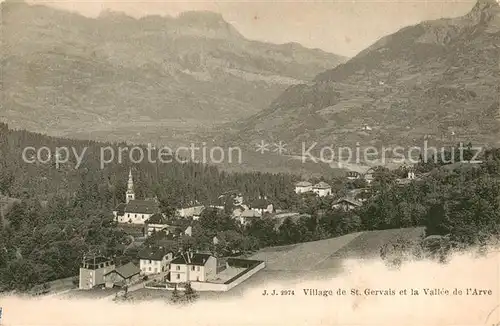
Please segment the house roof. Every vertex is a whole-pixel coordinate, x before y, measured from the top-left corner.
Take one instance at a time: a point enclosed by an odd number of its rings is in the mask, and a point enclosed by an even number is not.
[[[199,216],[204,211],[205,207],[206,206],[197,206],[193,208],[195,209],[194,210],[193,215],[195,216]]]
[[[246,208],[245,207],[241,205],[238,205],[234,207],[233,210],[239,210],[244,211]]]
[[[157,202],[156,202],[152,200],[131,200],[126,206],[124,211],[127,213],[153,214],[158,212],[159,208]]]
[[[121,203],[116,206],[115,211],[117,211],[120,216],[124,215],[126,205],[125,203]]]
[[[89,264],[98,264],[106,262],[112,262],[112,259],[104,257],[105,256],[97,256],[95,257],[85,257],[84,259],[84,263]]]
[[[313,185],[309,182],[307,181],[301,181],[295,184],[297,185],[294,186],[299,187],[309,187]]]
[[[205,206],[201,205],[197,205],[199,206],[194,206],[181,208],[181,210],[190,211],[188,212],[194,216],[198,216],[201,215],[201,214],[205,208]]]
[[[254,200],[250,205],[250,207],[260,209],[265,209],[271,204],[268,200],[261,198]]]
[[[333,204],[335,205],[339,204],[343,202],[345,202],[357,207],[362,206],[362,203],[354,199],[348,198],[342,198],[338,200]]]
[[[323,182],[319,182],[318,184],[314,185],[314,188],[319,189],[330,189],[331,187],[330,185],[325,182],[321,181]]]
[[[172,261],[171,264],[191,265],[204,266],[208,260],[213,255],[201,253],[191,253],[192,257],[191,256],[190,261],[189,263],[188,257],[189,253],[185,253],[185,254],[179,256]]]
[[[257,217],[261,217],[261,213],[260,212],[253,209],[249,209],[242,212],[241,217],[248,218]]]
[[[178,234],[182,233],[185,229],[183,226],[177,225],[168,225],[162,230],[166,230],[169,234]]]
[[[149,248],[146,248],[140,251],[137,258],[142,259],[154,260],[158,261],[162,260],[164,256],[168,254],[170,251],[165,248],[161,247],[153,247]]]
[[[126,264],[125,264],[106,274],[105,275],[111,274],[112,273],[116,273],[123,277],[125,279],[127,279],[131,277],[140,273],[140,268],[135,265],[131,262],[130,262]]]
[[[162,214],[156,213],[157,214],[153,214],[147,221],[146,219],[146,223],[151,224],[167,224],[167,220],[166,219]]]

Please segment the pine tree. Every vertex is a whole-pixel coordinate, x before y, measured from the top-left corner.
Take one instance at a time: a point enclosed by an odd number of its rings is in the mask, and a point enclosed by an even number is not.
[[[177,288],[177,286],[176,286],[173,291],[170,300],[171,302],[176,304],[180,302],[182,298],[181,297]]]
[[[186,283],[184,295],[184,300],[188,303],[194,302],[198,297],[198,295],[194,289],[192,288],[190,282]]]

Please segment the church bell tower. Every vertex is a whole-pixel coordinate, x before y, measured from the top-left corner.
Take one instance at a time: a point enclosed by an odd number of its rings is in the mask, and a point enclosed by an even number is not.
[[[127,186],[126,199],[126,203],[128,204],[131,200],[135,200],[135,195],[134,190],[133,179],[131,170],[129,170],[129,177]]]

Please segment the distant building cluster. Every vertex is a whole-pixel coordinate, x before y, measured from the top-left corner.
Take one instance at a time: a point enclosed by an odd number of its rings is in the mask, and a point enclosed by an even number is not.
[[[252,266],[261,266],[259,261],[252,262],[241,260],[233,261],[230,265],[226,260],[205,252],[173,252],[160,242],[154,246],[149,245],[137,254],[138,266],[131,262],[117,266],[112,259],[97,255],[84,257],[80,270],[79,289],[88,289],[99,287],[127,287],[144,282],[144,277],[151,277],[156,281],[160,280],[166,284],[164,288],[171,289],[177,285],[194,282],[201,289],[211,289],[215,291],[231,287],[222,281],[233,278]],[[230,210],[231,217],[245,226],[266,216],[273,218],[278,224],[287,218],[300,218],[301,214],[292,212],[281,212],[276,210],[272,202],[265,196],[260,196],[256,199],[245,201],[242,194],[236,191],[231,191],[221,194],[216,202],[207,206],[194,203],[190,206],[177,209],[176,218],[168,218],[161,212],[158,199],[138,200],[135,195],[133,177],[131,171],[129,172],[125,202],[118,205],[113,212],[115,221],[121,224],[142,228],[144,237],[149,237],[158,232],[164,232],[167,241],[179,239],[184,236],[194,236],[190,220],[198,220],[206,209]],[[372,195],[372,183],[374,179],[375,169],[370,169],[363,173],[352,171],[347,172],[346,179],[351,181],[362,180],[366,182],[364,187],[356,187],[348,191],[346,196],[334,200],[331,205],[335,209],[350,211],[361,207],[366,199]],[[329,184],[323,181],[313,184],[308,181],[301,181],[295,184],[295,194],[313,194],[319,197],[333,197],[332,188]],[[404,185],[418,179],[414,169],[409,168],[406,178],[396,178],[396,185]],[[216,236],[212,239],[215,246],[220,242]],[[175,223],[181,220],[188,223]],[[213,286],[218,283],[219,287]]]
[[[307,181],[300,181],[302,182],[298,182],[295,186],[295,192],[298,194],[311,192],[314,193],[320,197],[323,197],[332,195],[332,190],[330,185],[325,182],[322,181],[314,185],[311,183]]]
[[[377,168],[370,168],[363,173],[355,171],[347,171],[345,177],[348,180],[353,182],[359,180],[364,182],[364,188],[361,187],[349,190],[346,196],[340,198],[334,201],[332,207],[336,209],[340,209],[345,211],[349,211],[362,206],[364,201],[371,196],[372,191],[370,191],[376,169]],[[314,193],[319,197],[333,196],[333,195],[330,185],[324,182],[320,182],[314,185],[308,181],[301,181],[295,184],[295,193],[298,194]],[[413,167],[403,166],[404,170],[407,170],[407,174],[406,178],[395,177],[396,185],[403,186],[416,180],[420,180],[419,176],[417,176]]]
[[[181,230],[172,221],[168,221],[166,217],[161,212],[158,199],[142,200],[137,200],[135,196],[133,176],[130,170],[127,186],[127,189],[124,203],[120,203],[113,211],[115,221],[119,223],[132,225],[143,226],[143,232],[145,237],[149,237],[155,232],[164,231],[168,237],[172,238],[184,235],[191,235],[192,231],[191,225]],[[232,210],[232,217],[237,220],[243,225],[248,225],[253,220],[261,218],[267,213],[272,213],[275,211],[273,203],[268,200],[266,196],[261,196],[255,200],[245,203],[242,194],[235,191],[229,191],[220,195],[217,203],[208,206],[208,207],[222,210],[226,208],[226,204],[229,203]],[[177,209],[176,215],[180,219],[190,219],[195,220],[199,219],[207,207],[194,203],[194,205]],[[318,185],[315,189],[320,196],[331,192],[329,186],[323,183]]]

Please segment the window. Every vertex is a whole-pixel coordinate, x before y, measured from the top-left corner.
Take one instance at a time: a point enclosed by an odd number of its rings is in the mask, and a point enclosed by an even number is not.
[[[197,271],[200,271],[200,267],[198,265],[197,267]]]
[[[151,260],[149,260],[149,264],[151,264]]]
[[[158,273],[158,269],[156,267],[154,270],[154,273]]]
[[[195,266],[192,266],[191,270],[194,271],[195,270]]]
[[[153,270],[151,269],[153,268],[149,267],[149,271]]]
[[[180,279],[180,274],[177,274],[176,278],[179,279]]]
[[[176,270],[180,270],[180,266],[176,266]]]
[[[130,217],[130,214],[127,214],[127,217]]]

